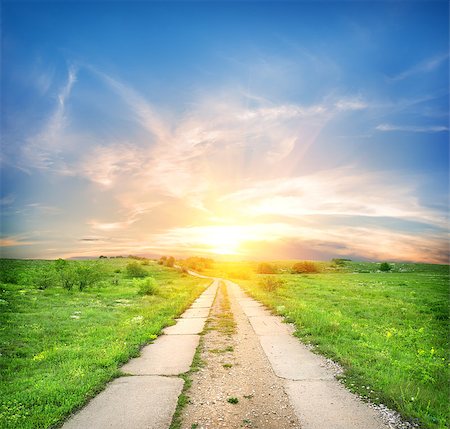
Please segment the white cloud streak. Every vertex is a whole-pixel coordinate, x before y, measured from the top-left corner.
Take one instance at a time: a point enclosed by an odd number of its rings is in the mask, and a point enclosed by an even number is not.
[[[424,133],[434,133],[445,132],[449,131],[449,126],[430,126],[396,125],[385,123],[377,126],[375,129],[379,131],[386,132],[401,132]]]
[[[436,55],[432,57],[428,58],[421,62],[415,65],[391,78],[391,80],[396,81],[400,81],[408,78],[412,76],[418,75],[431,72],[435,70],[439,67],[445,62],[448,61],[449,55],[448,53],[443,53],[445,54]]]

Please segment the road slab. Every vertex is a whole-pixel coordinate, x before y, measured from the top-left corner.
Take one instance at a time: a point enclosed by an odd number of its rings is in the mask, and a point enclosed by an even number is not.
[[[260,336],[260,343],[276,375],[282,378],[294,380],[330,380],[334,379],[334,375],[330,371],[325,368],[325,360],[321,357],[315,354],[310,351],[294,337],[286,335],[269,335],[267,336]]]
[[[291,326],[285,323],[283,323],[281,318],[275,316],[267,315],[265,316],[259,316],[249,317],[249,320],[256,334],[260,336],[263,335],[290,335],[294,332]]]
[[[261,306],[244,306],[246,307],[241,307],[247,317],[266,316],[270,316],[271,314],[265,307]]]
[[[257,301],[250,298],[242,298],[244,299],[239,299],[238,301],[242,308],[247,307],[263,307],[262,304]]]
[[[140,357],[131,360],[120,369],[125,373],[135,375],[179,375],[189,370],[197,347],[199,342],[199,335],[162,335],[151,344],[142,349]]]
[[[164,335],[195,335],[200,334],[203,330],[205,324],[206,318],[188,318],[184,319],[176,319],[176,324],[168,327],[163,330]]]
[[[180,317],[181,318],[203,318],[208,317],[210,311],[210,307],[198,307],[196,308],[190,308],[183,313]]]
[[[178,398],[182,390],[183,382],[182,378],[175,378],[156,376],[141,376],[137,377],[122,377],[113,381],[98,395],[90,401],[87,405],[64,424],[63,429],[121,429],[125,428],[140,429],[160,429],[169,427],[175,410]]]
[[[381,420],[378,414],[364,403],[334,380],[320,381],[286,381],[286,389],[288,394],[301,423],[303,429],[387,429],[388,427]]]

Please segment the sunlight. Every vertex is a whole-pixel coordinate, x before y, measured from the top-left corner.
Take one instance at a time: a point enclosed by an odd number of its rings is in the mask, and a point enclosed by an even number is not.
[[[212,253],[223,255],[234,255],[239,253],[239,247],[245,237],[241,228],[234,226],[213,226],[205,229],[204,234],[200,239],[201,242],[209,247]]]

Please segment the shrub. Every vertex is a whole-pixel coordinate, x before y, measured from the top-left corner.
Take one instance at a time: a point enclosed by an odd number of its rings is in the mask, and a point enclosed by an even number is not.
[[[55,269],[61,285],[64,289],[71,290],[76,282],[77,282],[77,278],[76,273],[74,267],[70,265],[68,261],[61,259],[59,259],[54,262]]]
[[[76,283],[80,291],[83,291],[84,289],[93,285],[100,280],[101,276],[101,272],[98,265],[93,265],[86,263],[80,263],[75,267]]]
[[[153,277],[148,277],[144,279],[134,279],[133,282],[139,288],[138,290],[138,294],[141,295],[155,295],[159,294],[160,291],[158,285],[156,281]]]
[[[166,259],[165,264],[168,267],[174,267],[175,262],[175,258],[172,256],[171,256]]]
[[[198,257],[189,257],[183,261],[183,264],[187,267],[196,271],[202,271],[205,269],[211,268],[213,266],[214,260],[210,258]]]
[[[296,263],[295,263],[292,268],[292,272],[296,274],[309,273],[318,273],[319,271],[319,267],[314,262],[308,261],[301,261]]]
[[[345,266],[346,262],[351,262],[351,259],[343,258],[333,258],[331,261],[334,265],[339,266]]]
[[[268,292],[272,292],[275,291],[284,284],[284,280],[271,276],[266,276],[262,278],[261,278],[259,282],[259,286],[264,290]]]
[[[387,272],[391,270],[391,268],[390,264],[386,262],[382,262],[379,267],[380,271]]]
[[[145,277],[148,275],[146,270],[137,262],[134,261],[127,264],[126,269],[127,275],[130,277]]]
[[[49,267],[44,267],[37,269],[32,272],[30,280],[32,285],[38,289],[42,290],[46,289],[50,287],[56,286],[57,282],[57,276],[55,270]]]
[[[256,271],[259,274],[274,274],[276,273],[276,269],[271,264],[265,263],[261,263],[257,266]]]

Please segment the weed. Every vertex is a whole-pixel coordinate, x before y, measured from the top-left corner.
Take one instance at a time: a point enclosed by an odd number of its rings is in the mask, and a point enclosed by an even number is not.
[[[236,397],[229,397],[228,399],[227,397],[227,402],[233,404],[237,404],[239,401],[240,400]]]
[[[223,367],[227,369],[231,368],[233,365],[229,363],[225,363],[227,364],[223,364]]]

